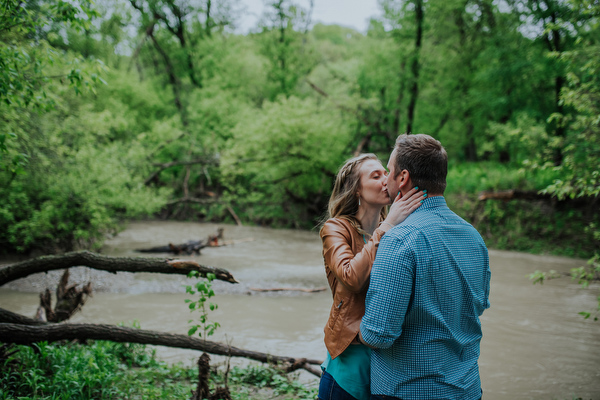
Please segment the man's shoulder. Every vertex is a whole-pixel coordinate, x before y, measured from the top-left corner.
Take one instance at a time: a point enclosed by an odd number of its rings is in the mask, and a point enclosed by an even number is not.
[[[420,236],[424,226],[417,221],[411,222],[406,219],[403,223],[399,224],[387,231],[380,241],[379,248],[381,248],[393,243],[395,245],[404,245],[408,246]]]
[[[440,206],[426,208],[426,207],[419,208],[405,219],[403,222],[387,232],[385,236],[398,240],[407,241],[411,241],[423,236],[437,235],[448,226],[458,227],[458,229],[468,236],[473,237],[474,240],[480,240],[483,244],[483,240],[479,232],[467,221],[442,203]]]

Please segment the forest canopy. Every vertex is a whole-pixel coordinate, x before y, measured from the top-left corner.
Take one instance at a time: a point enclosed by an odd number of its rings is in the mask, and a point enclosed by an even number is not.
[[[447,199],[459,213],[476,225],[489,243],[501,248],[535,251],[541,240],[569,255],[592,256],[600,241],[598,207],[600,180],[600,5],[594,0],[380,0],[382,16],[372,20],[365,34],[345,27],[312,23],[310,6],[289,0],[269,1],[259,23],[246,34],[235,29],[243,5],[235,0],[116,0],[30,1],[2,0],[0,12],[0,246],[6,252],[55,252],[99,246],[106,234],[117,230],[121,221],[141,217],[253,223],[276,227],[314,228],[323,216],[337,167],[354,153],[373,152],[386,160],[398,133],[427,133],[443,141],[451,159]],[[525,190],[549,196],[551,203],[476,202],[478,191]]]

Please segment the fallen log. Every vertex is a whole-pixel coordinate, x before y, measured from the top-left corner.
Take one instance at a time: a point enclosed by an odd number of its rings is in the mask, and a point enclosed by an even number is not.
[[[271,288],[267,289],[255,288],[250,288],[250,290],[260,292],[269,292],[290,291],[298,291],[310,293],[321,292],[327,290],[327,287],[322,287],[318,288],[311,289],[305,288]]]
[[[479,194],[478,199],[479,201],[494,200],[503,200],[505,201],[518,199],[529,200],[550,200],[554,197],[548,194],[540,194],[539,192],[535,191],[509,190],[503,191],[484,191]]]
[[[194,261],[184,260],[173,260],[154,258],[110,257],[87,251],[79,251],[67,253],[62,255],[44,256],[13,264],[0,268],[0,286],[12,281],[37,273],[68,268],[78,266],[84,266],[113,273],[121,272],[143,272],[187,275],[192,271],[199,271],[200,275],[204,277],[209,273],[215,274],[216,279],[232,283],[238,283],[231,273],[224,269],[201,265]]]
[[[48,322],[40,320],[27,317],[10,311],[2,308],[0,308],[0,323],[9,323],[23,325],[47,325]]]
[[[239,243],[250,242],[255,240],[254,238],[250,237],[251,238],[246,238],[234,240],[225,241],[221,241],[216,244],[209,246],[210,247],[220,247],[238,244]]]
[[[171,243],[167,245],[141,249],[136,249],[135,252],[148,253],[173,253],[178,255],[185,252],[189,255],[193,253],[200,254],[201,250],[209,245],[204,241],[200,240],[198,241],[189,241],[185,243],[176,245]]]
[[[184,252],[188,254],[188,255],[193,253],[200,254],[200,249],[207,247],[219,247],[219,244],[223,237],[224,228],[218,228],[216,234],[209,235],[205,241],[203,240],[194,241],[192,240],[182,244],[177,245],[170,243],[166,246],[161,246],[144,249],[136,249],[136,251],[146,253],[173,253],[178,255]]]
[[[171,243],[165,246],[160,246],[144,249],[137,249],[134,251],[145,253],[173,253],[178,255],[184,252],[188,254],[188,255],[193,253],[200,254],[200,250],[209,247],[222,247],[232,245],[239,243],[254,241],[254,238],[244,238],[242,239],[225,241],[221,240],[214,240],[208,243],[201,241],[189,241],[184,244],[175,245]]]
[[[188,336],[177,334],[100,324],[71,324],[67,323],[38,325],[24,325],[12,323],[0,323],[0,342],[27,345],[42,341],[53,342],[65,340],[103,340],[107,341],[156,345],[196,350],[212,354],[233,357],[241,357],[269,364],[281,365],[289,372],[299,369],[304,369],[313,374],[320,376],[320,371],[310,365],[320,365],[323,361],[309,359],[280,356],[237,348],[232,346]]]

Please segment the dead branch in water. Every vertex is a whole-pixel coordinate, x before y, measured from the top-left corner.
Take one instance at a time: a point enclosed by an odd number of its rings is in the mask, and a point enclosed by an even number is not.
[[[250,288],[250,290],[260,292],[269,292],[290,291],[298,291],[310,293],[321,292],[327,290],[327,288],[325,287],[321,287],[319,288],[310,289],[306,288],[272,288],[268,289],[254,288]]]
[[[223,228],[219,228],[216,234],[209,235],[207,239],[195,241],[191,240],[185,243],[177,245],[170,243],[168,245],[142,249],[136,249],[137,252],[150,253],[173,253],[177,255],[184,253],[191,254],[193,253],[200,254],[201,249],[208,247],[221,247],[255,240],[252,238],[247,238],[235,240],[228,240],[230,241],[223,240]]]
[[[79,290],[76,285],[68,286],[69,276],[69,270],[66,269],[61,279],[56,291],[56,303],[53,310],[51,303],[51,294],[49,288],[40,294],[40,305],[36,314],[36,319],[43,321],[56,322],[66,321],[73,315],[81,309],[87,300],[92,294],[92,285],[90,281]]]

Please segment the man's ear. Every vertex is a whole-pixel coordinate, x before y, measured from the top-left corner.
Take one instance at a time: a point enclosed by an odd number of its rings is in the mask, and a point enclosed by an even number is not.
[[[398,174],[397,179],[397,183],[400,190],[404,193],[413,188],[411,177],[410,179],[410,174],[408,170],[404,169]]]

